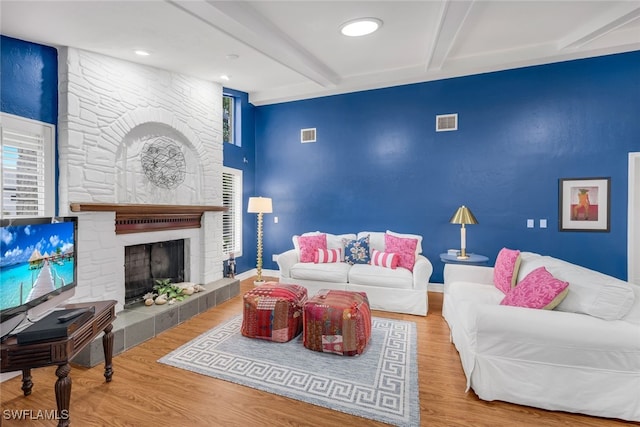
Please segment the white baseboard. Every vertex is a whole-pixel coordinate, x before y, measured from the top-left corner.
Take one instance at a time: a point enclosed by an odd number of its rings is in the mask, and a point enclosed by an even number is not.
[[[255,268],[254,269],[238,274],[234,277],[240,280],[244,280],[252,277],[258,275]],[[431,292],[443,293],[444,283],[428,283],[428,291]],[[279,277],[280,273],[279,270],[268,270],[262,269],[262,275],[268,277]]]
[[[442,283],[428,283],[428,291],[432,292],[443,293],[444,289],[444,284]]]
[[[246,271],[242,273],[237,274],[235,277],[239,280],[244,280],[252,277],[257,275],[257,271],[254,267],[254,269]],[[263,269],[262,271],[262,275],[268,277],[279,277],[280,273],[279,274],[279,270],[269,270]]]

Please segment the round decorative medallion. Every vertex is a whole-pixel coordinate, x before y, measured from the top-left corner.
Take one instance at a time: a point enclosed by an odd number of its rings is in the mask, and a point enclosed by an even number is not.
[[[177,187],[185,180],[186,170],[186,163],[184,155],[177,144],[171,139],[167,137],[161,136],[149,141],[144,144],[141,154],[141,162],[143,170],[147,178],[156,186],[167,189],[172,189]]]

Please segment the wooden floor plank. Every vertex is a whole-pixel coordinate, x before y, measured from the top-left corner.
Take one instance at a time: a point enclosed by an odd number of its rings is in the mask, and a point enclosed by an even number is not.
[[[191,426],[381,426],[385,424],[371,421],[157,363],[157,360],[179,346],[241,312],[243,299],[239,296],[189,320],[114,358],[114,374],[112,383],[105,384],[101,365],[92,368],[72,367],[71,421],[73,426]],[[374,316],[413,321],[417,324],[421,425],[433,427],[505,426],[540,427],[562,426],[609,427],[640,424],[560,412],[555,412],[501,402],[484,402],[472,392],[465,393],[466,382],[457,352],[449,340],[448,326],[441,315],[442,294],[429,292],[429,315],[425,317],[374,311]],[[56,422],[49,420],[22,421],[7,419],[10,410],[52,410],[56,407],[54,390],[55,368],[42,368],[33,371],[33,394],[27,397],[22,396],[20,377],[0,383],[1,426],[53,426]],[[252,278],[242,281],[240,295],[252,288]]]

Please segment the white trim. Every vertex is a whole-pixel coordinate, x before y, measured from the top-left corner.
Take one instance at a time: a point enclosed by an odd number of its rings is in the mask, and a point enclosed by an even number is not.
[[[251,278],[255,276],[257,276],[257,270],[258,269],[254,268],[252,269],[236,275],[235,274],[235,278],[242,281],[243,280]],[[278,277],[281,275],[280,274],[279,270],[267,270],[263,269],[262,272],[262,276],[269,277]]]
[[[640,193],[640,152],[629,153],[628,198],[628,271],[627,280],[640,285]]]

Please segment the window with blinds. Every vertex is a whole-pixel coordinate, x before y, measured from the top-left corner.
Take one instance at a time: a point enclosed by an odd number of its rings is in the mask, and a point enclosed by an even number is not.
[[[55,195],[54,160],[53,139],[54,129],[52,125],[3,113],[0,117],[0,136],[1,140],[0,163],[2,186],[1,213],[3,217],[38,216],[54,216]]]
[[[223,167],[223,187],[222,192],[223,204],[228,210],[223,213],[223,252],[226,258],[230,253],[237,257],[242,255],[242,170]]]

